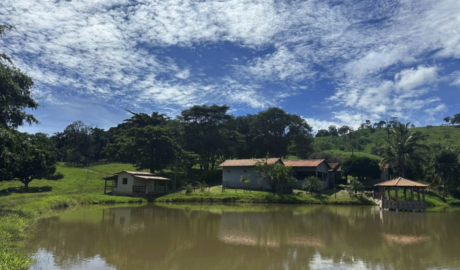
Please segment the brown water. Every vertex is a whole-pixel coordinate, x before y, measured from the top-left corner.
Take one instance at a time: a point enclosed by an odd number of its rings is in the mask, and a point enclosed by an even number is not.
[[[399,213],[386,211],[380,212],[377,207],[262,205],[215,206],[203,205],[151,205],[138,207],[92,208],[72,210],[41,221],[38,237],[30,242],[29,246],[36,254],[37,262],[32,269],[165,269],[190,270],[251,269],[255,270],[282,269],[460,269],[460,212]]]

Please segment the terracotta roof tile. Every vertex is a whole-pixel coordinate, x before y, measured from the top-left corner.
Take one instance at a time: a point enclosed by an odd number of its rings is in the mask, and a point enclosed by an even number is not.
[[[427,185],[410,180],[400,177],[380,183],[375,185],[375,186],[384,187],[428,187],[428,185]]]
[[[227,160],[218,166],[223,167],[234,167],[243,166],[241,167],[250,166],[257,166],[255,165],[259,162],[262,162],[266,159],[241,159],[237,160]],[[282,164],[283,163],[280,158],[271,158],[267,159],[267,161],[268,164],[274,164],[278,162],[279,160]]]
[[[284,164],[289,167],[317,167],[317,166],[326,161],[323,159],[309,159],[307,160],[290,160],[284,161]]]

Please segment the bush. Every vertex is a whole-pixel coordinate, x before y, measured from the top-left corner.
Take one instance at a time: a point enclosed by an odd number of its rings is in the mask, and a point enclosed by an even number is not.
[[[64,178],[64,174],[63,174],[59,172],[56,173],[51,175],[50,175],[46,178],[49,180],[59,180]]]
[[[185,194],[189,195],[193,193],[193,186],[191,184],[187,184],[185,188]]]
[[[203,193],[208,186],[205,181],[199,182],[197,180],[196,185],[196,187],[200,189],[201,193],[202,191]]]

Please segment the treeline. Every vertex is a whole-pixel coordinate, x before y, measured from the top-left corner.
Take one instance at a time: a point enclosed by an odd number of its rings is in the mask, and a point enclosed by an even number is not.
[[[156,111],[150,114],[128,111],[132,116],[116,126],[106,131],[77,121],[66,127],[62,132],[58,132],[51,136],[50,140],[56,149],[56,155],[60,161],[84,165],[102,159],[134,163],[138,169],[161,170],[178,164],[189,169],[197,163],[203,171],[215,170],[218,164],[226,159],[237,158],[251,158],[264,156],[277,157],[293,155],[306,159],[312,152],[312,129],[304,119],[297,115],[288,113],[279,108],[270,108],[259,113],[236,117],[228,113],[230,107],[226,105],[196,105],[183,111],[175,118],[168,117]]]

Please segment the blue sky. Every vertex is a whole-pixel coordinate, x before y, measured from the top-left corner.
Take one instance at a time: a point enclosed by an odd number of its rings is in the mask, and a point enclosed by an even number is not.
[[[62,130],[76,119],[103,128],[114,126],[130,116],[124,110],[149,113],[157,111],[173,117],[194,104],[228,104],[233,115],[253,113],[275,106],[304,117],[315,130],[334,124],[357,126],[366,119],[376,121],[394,116],[405,122],[410,121],[418,125],[441,124],[443,118],[460,112],[460,0],[422,1],[267,1],[233,0],[223,1],[128,0],[4,0],[0,6],[0,22],[15,26],[16,30],[0,40],[0,49],[12,57],[16,65],[34,79],[33,94],[42,106],[33,112],[42,124],[20,128],[25,131],[52,133]]]

